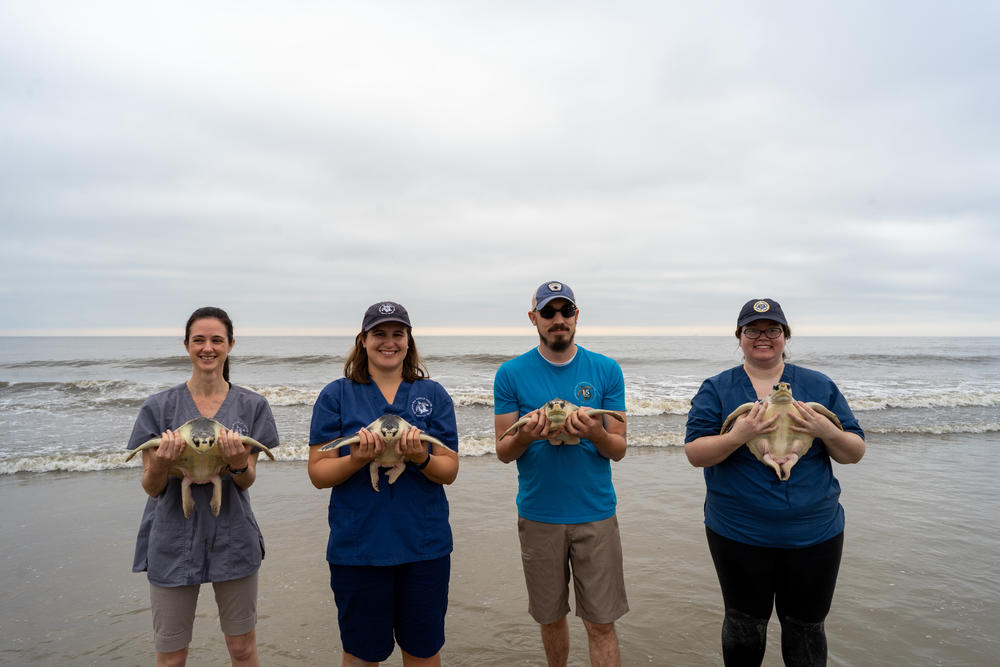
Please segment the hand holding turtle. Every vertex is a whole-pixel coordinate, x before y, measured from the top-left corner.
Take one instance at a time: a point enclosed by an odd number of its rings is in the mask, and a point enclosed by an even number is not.
[[[792,423],[792,430],[806,434],[815,438],[827,440],[838,435],[842,431],[833,422],[803,401],[797,401],[792,402],[795,409],[787,413]]]
[[[582,407],[569,414],[566,420],[564,428],[567,432],[573,435],[588,439],[593,442],[604,435],[606,430],[604,426],[602,415],[597,415],[591,416],[587,414],[592,408]]]
[[[179,460],[186,446],[184,439],[175,431],[168,429],[161,434],[161,439],[160,446],[154,449],[150,450],[150,468],[155,472],[166,474],[171,467]]]
[[[735,420],[731,430],[741,445],[762,434],[773,432],[777,429],[778,415],[766,419],[766,411],[768,407],[767,401],[757,401],[748,412]]]
[[[356,462],[360,464],[368,464],[380,456],[385,448],[385,442],[380,436],[365,428],[360,428],[357,434],[361,441],[350,445],[350,457]]]
[[[246,468],[252,447],[244,445],[241,434],[229,429],[221,429],[218,438],[217,443],[221,457],[230,468],[238,470]]]
[[[547,439],[550,432],[549,429],[550,424],[544,409],[539,408],[525,415],[522,419],[527,419],[528,421],[519,427],[515,436],[522,438],[529,443],[541,439]]]
[[[421,430],[415,427],[404,429],[395,445],[396,452],[403,458],[415,464],[421,464],[426,460],[428,453],[427,445],[420,438]]]

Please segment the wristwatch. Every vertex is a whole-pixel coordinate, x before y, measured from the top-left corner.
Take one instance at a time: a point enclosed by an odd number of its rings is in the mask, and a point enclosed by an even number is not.
[[[231,475],[239,475],[245,473],[248,469],[249,466],[247,465],[242,468],[236,469],[233,468],[227,464]]]
[[[426,468],[429,463],[431,459],[431,454],[428,452],[427,458],[421,463],[417,466],[419,470],[422,470]]]

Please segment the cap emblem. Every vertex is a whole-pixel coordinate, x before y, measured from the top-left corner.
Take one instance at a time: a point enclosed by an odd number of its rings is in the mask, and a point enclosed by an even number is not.
[[[753,304],[753,310],[759,313],[764,313],[770,311],[770,304],[765,301],[761,300],[757,301]]]
[[[552,292],[558,292],[562,291],[563,287],[561,283],[556,282],[552,282],[547,285],[548,290]]]
[[[378,308],[379,312],[384,315],[392,315],[395,311],[395,306],[390,303],[383,303]]]

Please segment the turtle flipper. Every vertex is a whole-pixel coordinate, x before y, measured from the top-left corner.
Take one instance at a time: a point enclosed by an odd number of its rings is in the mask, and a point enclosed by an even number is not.
[[[443,442],[436,438],[425,433],[421,433],[419,437],[421,441],[424,441],[441,446],[442,447],[447,447]]]
[[[210,480],[213,485],[213,491],[210,503],[210,508],[213,515],[217,517],[220,513],[222,501],[222,484],[220,475],[217,472]]]
[[[617,412],[612,410],[599,409],[595,409],[586,411],[585,414],[590,415],[608,415],[620,422],[624,423],[625,419],[622,415]]]
[[[271,460],[275,460],[275,457],[269,448],[261,443],[247,436],[241,436],[241,440],[243,444],[263,451]]]
[[[194,501],[191,489],[190,487],[192,483],[191,479],[186,473],[181,483],[181,490],[182,508],[185,518],[189,518],[193,512],[194,508]]]
[[[144,450],[158,447],[161,443],[161,438],[154,438],[141,445],[135,449],[131,451],[124,461],[127,462],[133,458],[136,454]]]
[[[515,434],[520,427],[528,423],[529,419],[528,417],[523,417],[510,426],[498,439],[502,439],[508,435]]]
[[[404,460],[401,460],[391,467],[388,476],[388,480],[389,484],[394,484],[397,479],[401,476],[404,471],[406,467]]]
[[[838,418],[834,413],[824,406],[816,402],[807,402],[806,405],[823,415],[836,425],[840,430],[844,430],[842,425]]]
[[[344,437],[338,438],[320,447],[320,451],[328,451],[360,442],[360,436],[355,435],[355,436]]]

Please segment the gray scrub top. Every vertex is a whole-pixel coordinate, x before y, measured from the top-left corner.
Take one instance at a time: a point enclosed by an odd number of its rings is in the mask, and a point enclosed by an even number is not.
[[[190,518],[185,518],[181,506],[181,479],[171,476],[163,493],[156,497],[149,497],[140,523],[132,568],[134,572],[146,571],[149,581],[159,586],[171,587],[240,579],[257,571],[264,556],[263,538],[252,511],[248,491],[238,487],[229,474],[222,477],[222,506],[219,516],[215,517],[209,508],[213,485],[192,483],[191,489],[196,506]],[[159,437],[165,429],[175,429],[191,419],[201,416],[186,385],[181,384],[147,398],[141,409],[127,447],[130,451],[151,439]],[[232,384],[228,395],[213,418],[232,430],[251,437],[270,448],[278,447],[278,436],[273,416],[266,399],[258,394]]]

